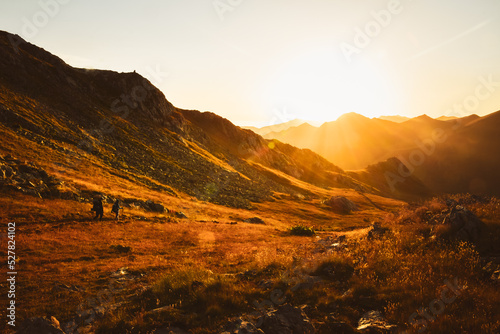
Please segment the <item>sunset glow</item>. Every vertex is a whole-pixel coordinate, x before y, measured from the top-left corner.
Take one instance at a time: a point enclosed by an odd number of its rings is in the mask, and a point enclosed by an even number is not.
[[[500,82],[500,72],[497,63],[500,53],[498,41],[500,3],[491,0],[476,2],[381,0],[366,3],[316,0],[295,2],[269,1],[150,1],[143,3],[129,1],[85,2],[59,2],[47,0],[42,7],[37,1],[10,2],[1,6],[0,28],[20,35],[29,41],[52,51],[74,66],[130,72],[134,70],[150,78],[176,106],[191,109],[210,110],[238,124],[265,125],[296,118],[318,121],[330,121],[347,112],[355,112],[371,117],[382,115],[416,116],[425,113],[437,118],[473,92],[479,77],[491,75]],[[484,115],[494,111],[500,102],[500,94],[495,94],[464,114]]]

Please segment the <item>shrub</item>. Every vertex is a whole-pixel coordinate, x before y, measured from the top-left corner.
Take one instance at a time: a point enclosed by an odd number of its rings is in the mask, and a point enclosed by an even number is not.
[[[315,235],[315,232],[313,228],[311,227],[306,226],[302,225],[296,225],[290,228],[290,232],[292,235],[305,236],[310,236]]]

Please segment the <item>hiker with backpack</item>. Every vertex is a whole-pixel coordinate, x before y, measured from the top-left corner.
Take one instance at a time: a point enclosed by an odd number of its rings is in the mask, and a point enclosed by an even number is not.
[[[118,220],[119,220],[119,213],[122,208],[120,206],[120,201],[118,198],[113,205],[112,208],[111,212],[116,214],[115,219]]]
[[[98,196],[94,198],[93,203],[93,208],[90,210],[96,212],[96,217],[95,215],[94,220],[98,220],[97,219],[101,220],[103,217],[103,206],[101,196]]]

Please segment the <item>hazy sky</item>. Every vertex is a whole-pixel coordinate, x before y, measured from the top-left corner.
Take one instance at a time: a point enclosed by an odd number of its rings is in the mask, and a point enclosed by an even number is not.
[[[53,0],[29,1],[0,0],[0,29],[14,33],[60,57],[72,66],[129,72],[134,70],[148,77],[176,107],[214,112],[240,125],[267,125],[299,118],[318,121],[334,120],[341,114],[354,111],[370,117],[394,114],[416,116],[425,113],[433,117],[448,114],[466,115],[473,113],[484,115],[500,109],[500,0],[400,0],[145,0],[141,1]]]

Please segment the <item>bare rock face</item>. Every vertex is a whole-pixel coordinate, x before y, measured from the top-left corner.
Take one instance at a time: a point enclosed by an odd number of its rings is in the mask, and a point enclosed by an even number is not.
[[[325,204],[331,208],[333,212],[340,214],[348,214],[352,212],[353,211],[357,211],[358,209],[357,205],[345,197],[341,196],[332,196],[332,197],[324,202],[324,204]]]
[[[443,224],[448,224],[451,226],[452,232],[456,237],[460,239],[465,241],[469,241],[474,243],[478,241],[481,230],[484,224],[476,215],[467,209],[459,205],[455,205],[451,210],[449,214],[444,218]]]
[[[35,318],[30,318],[26,320],[22,323],[20,328],[17,334],[66,334],[61,328],[58,320],[54,317],[49,318],[45,317],[33,317]]]

